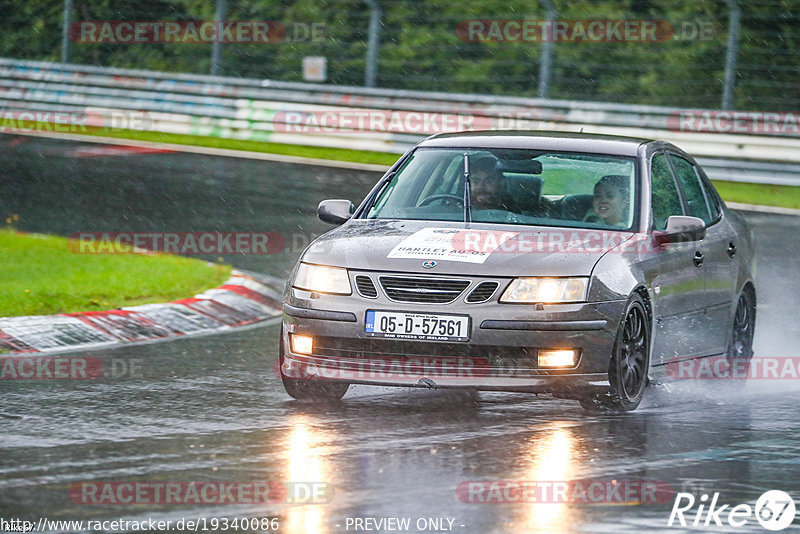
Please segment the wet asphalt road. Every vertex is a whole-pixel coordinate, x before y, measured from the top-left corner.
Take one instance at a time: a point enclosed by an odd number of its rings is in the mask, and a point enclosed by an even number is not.
[[[217,335],[91,352],[109,367],[120,361],[141,369],[132,377],[55,381],[2,381],[0,393],[0,516],[30,519],[195,519],[201,517],[278,517],[281,532],[356,532],[347,518],[408,517],[415,532],[418,518],[452,518],[451,532],[559,532],[682,531],[666,526],[673,501],[645,505],[477,504],[460,501],[455,489],[465,481],[538,480],[660,481],[695,494],[720,492],[720,504],[752,504],[766,490],[779,489],[800,497],[799,380],[750,382],[743,391],[709,389],[704,383],[652,387],[640,410],[624,416],[586,415],[575,402],[527,395],[353,387],[340,405],[316,407],[290,401],[272,369],[277,356],[278,322],[268,322],[256,327]],[[330,197],[360,199],[377,177],[372,173],[179,154],[85,155],[92,145],[0,136],[0,215],[20,214],[20,229],[68,234],[81,231],[206,230],[278,231],[296,241],[295,247],[276,255],[224,258],[238,266],[283,277],[307,239],[327,228],[313,217],[317,201]],[[750,214],[758,250],[756,356],[797,356],[800,351],[800,286],[797,282],[800,241],[795,217]],[[68,489],[79,482],[138,482],[321,482],[334,490],[329,502],[315,504],[91,505],[72,502]],[[718,530],[732,532],[763,531],[752,517],[747,527]]]

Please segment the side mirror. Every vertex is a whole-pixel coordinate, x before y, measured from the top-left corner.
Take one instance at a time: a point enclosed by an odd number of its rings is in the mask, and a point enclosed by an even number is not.
[[[324,222],[338,225],[347,222],[355,210],[355,206],[350,200],[336,199],[330,199],[324,200],[318,205],[317,212],[318,218]]]
[[[670,216],[667,220],[666,228],[661,234],[663,242],[688,242],[701,240],[706,236],[706,226],[703,220],[699,218],[690,216]]]

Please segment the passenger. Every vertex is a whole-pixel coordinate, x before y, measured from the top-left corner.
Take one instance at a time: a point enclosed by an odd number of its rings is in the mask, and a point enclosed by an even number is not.
[[[629,194],[629,177],[621,175],[605,175],[594,186],[593,206],[584,217],[584,221],[614,226],[628,226]]]

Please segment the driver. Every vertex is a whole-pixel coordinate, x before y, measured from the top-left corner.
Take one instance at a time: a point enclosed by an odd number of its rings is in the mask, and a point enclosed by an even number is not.
[[[492,156],[485,156],[478,158],[470,158],[470,189],[471,205],[473,209],[483,210],[498,209],[507,209],[503,203],[502,197],[504,182],[504,177],[496,168],[497,160]]]

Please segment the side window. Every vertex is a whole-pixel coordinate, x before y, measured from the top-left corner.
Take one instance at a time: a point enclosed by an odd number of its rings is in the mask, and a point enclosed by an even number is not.
[[[664,154],[659,154],[653,157],[651,165],[652,199],[652,207],[654,226],[654,230],[665,230],[667,218],[672,215],[683,215],[683,212],[678,191],[670,168]]]
[[[706,174],[704,172],[699,166],[694,167],[698,172],[701,178],[700,182],[707,200],[711,214],[712,221],[721,215],[722,209],[718,196]]]
[[[687,205],[688,215],[700,218],[707,224],[712,220],[704,192],[702,188],[696,171],[693,165],[688,161],[678,156],[670,155],[670,159],[675,169],[676,176],[683,192]]]
[[[710,206],[711,212],[711,216],[712,220],[720,216],[722,210],[718,198],[710,192],[707,187],[705,187],[706,195]]]

